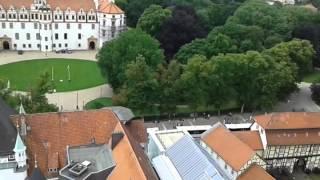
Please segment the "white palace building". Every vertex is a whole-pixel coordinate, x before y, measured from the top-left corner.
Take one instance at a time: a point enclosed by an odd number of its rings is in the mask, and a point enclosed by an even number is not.
[[[109,41],[118,36],[121,32],[126,30],[125,15],[121,9],[115,5],[113,0],[0,0],[0,50],[20,50],[27,51],[31,50],[36,51],[52,51],[64,49],[75,50],[87,50],[100,48],[105,42]]]

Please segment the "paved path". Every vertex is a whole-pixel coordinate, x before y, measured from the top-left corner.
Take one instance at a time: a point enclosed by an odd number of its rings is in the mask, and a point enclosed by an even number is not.
[[[298,85],[299,89],[299,91],[291,94],[288,101],[279,103],[275,108],[275,111],[281,112],[286,111],[297,111],[316,112],[320,112],[320,107],[316,104],[314,102],[311,98],[311,91],[309,87],[312,84],[303,82]]]
[[[49,102],[56,105],[61,109],[59,110],[68,111],[72,111],[77,109],[77,104],[79,108],[79,110],[82,110],[84,105],[88,102],[95,99],[102,97],[112,97],[113,93],[112,88],[108,85],[102,85],[100,86],[99,86],[87,89],[69,92],[63,92],[50,94],[46,94],[46,98],[47,97]]]
[[[55,93],[51,94],[46,94],[49,102],[58,106],[60,110],[67,111],[72,111],[77,110],[77,104],[80,110],[82,110],[84,105],[88,102],[95,99],[102,97],[112,97],[113,93],[112,88],[107,84],[99,86],[95,87],[76,91],[64,92]],[[54,52],[48,52],[47,55],[42,52],[26,52],[22,55],[18,55],[16,51],[0,51],[0,65],[16,62],[27,60],[39,59],[54,58],[61,58],[80,59],[96,61],[95,57],[97,52],[98,51],[75,51],[71,54],[57,54]],[[16,91],[15,93],[27,94],[24,92]]]
[[[28,51],[23,53],[25,54],[21,55],[18,55],[16,51],[1,51],[0,54],[0,65],[16,62],[27,60],[41,59],[52,58],[61,58],[80,59],[96,61],[96,59],[95,57],[97,53],[97,51],[73,51],[73,53],[69,54],[58,54],[54,52],[48,52],[47,55],[43,52],[35,51]]]

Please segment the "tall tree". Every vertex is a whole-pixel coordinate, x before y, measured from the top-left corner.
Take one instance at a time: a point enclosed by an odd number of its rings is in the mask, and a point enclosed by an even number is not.
[[[205,33],[203,27],[200,25],[198,17],[195,11],[192,7],[188,6],[176,6],[172,13],[172,17],[165,22],[162,26],[160,32],[157,36],[157,38],[160,42],[163,49],[164,49],[167,60],[173,57],[176,52],[178,51],[181,46],[192,41],[194,38],[204,37]]]
[[[100,50],[98,56],[98,64],[103,74],[109,81],[113,88],[117,91],[117,89],[123,85],[126,79],[125,72],[127,66],[130,62],[135,61],[136,57],[140,54],[144,57],[147,65],[154,69],[160,64],[164,61],[164,56],[162,51],[159,47],[158,41],[152,38],[152,37],[141,30],[137,29],[133,29],[121,34],[120,37],[104,45]]]
[[[160,112],[163,113],[168,113],[169,115],[175,112],[176,111],[176,107],[181,100],[181,93],[182,93],[180,85],[180,79],[182,71],[182,67],[179,63],[175,61],[171,61],[167,66],[163,65],[159,66],[157,73],[157,77],[159,85],[158,93],[159,93],[158,100],[159,98]]]
[[[153,36],[154,36],[159,33],[161,27],[164,22],[171,17],[171,11],[168,9],[163,9],[161,6],[157,5],[152,5],[146,9],[145,10],[139,19],[137,24],[137,28],[140,28],[147,33]]]
[[[126,91],[127,101],[127,106],[132,109],[141,114],[145,114],[150,107],[152,107],[156,101],[156,90],[158,86],[155,73],[147,64],[145,58],[140,54],[136,59],[136,60],[127,65],[127,68],[125,72],[126,79],[124,87]]]

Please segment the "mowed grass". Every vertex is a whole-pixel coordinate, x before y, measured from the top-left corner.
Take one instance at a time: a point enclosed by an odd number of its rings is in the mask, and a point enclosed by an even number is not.
[[[311,72],[313,73],[308,74],[303,78],[303,82],[314,83],[319,83],[320,81],[320,71],[314,70],[316,71]]]
[[[96,62],[90,61],[81,60],[73,59],[39,59],[35,60],[31,60],[8,64],[0,66],[0,78],[6,81],[10,79],[10,86],[12,90],[28,91],[37,84],[36,83],[40,80],[40,75],[46,72],[50,73],[50,81],[52,77],[52,67],[53,69],[53,80],[55,88],[57,92],[61,92],[79,90],[105,84],[106,82],[105,78],[101,75],[100,70]],[[69,64],[70,68],[70,76],[71,81],[68,81],[68,72],[67,68]]]
[[[89,102],[85,105],[85,109],[100,109],[100,108],[112,106],[112,100],[113,99],[109,98],[103,97],[105,98],[100,98],[93,100]]]

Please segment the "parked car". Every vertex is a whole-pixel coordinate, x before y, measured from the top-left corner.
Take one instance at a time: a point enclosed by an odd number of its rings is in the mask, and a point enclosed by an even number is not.
[[[22,50],[18,50],[17,52],[20,56],[21,55],[24,53]]]
[[[66,53],[71,54],[72,52],[72,50],[70,50],[66,49]]]

